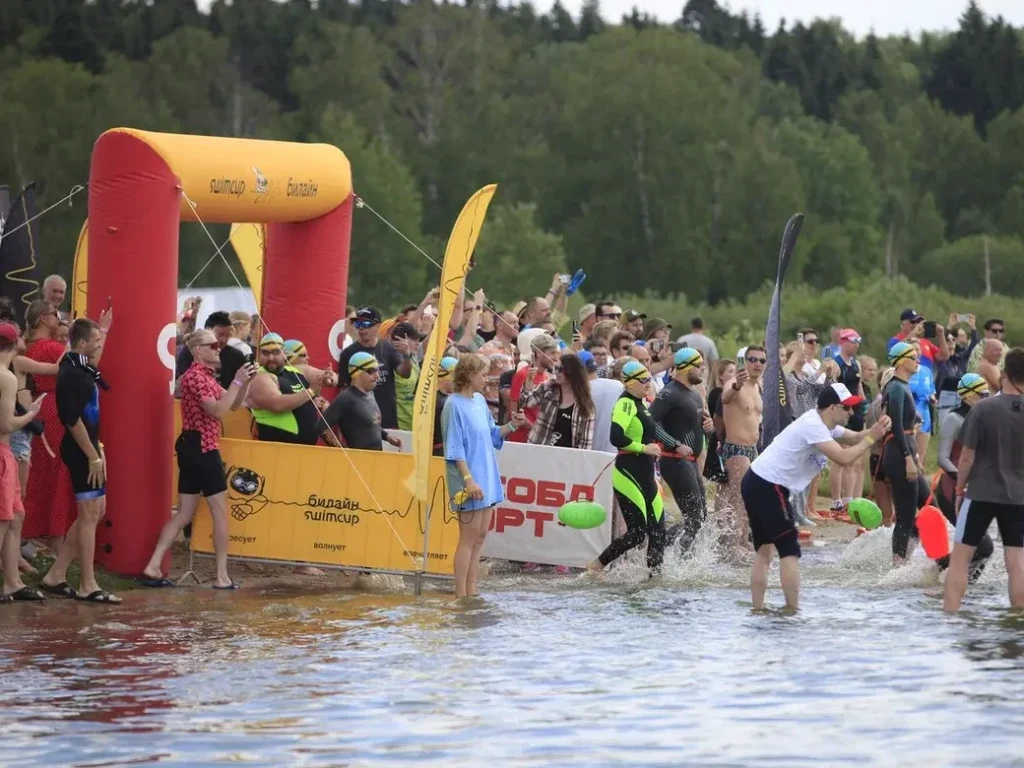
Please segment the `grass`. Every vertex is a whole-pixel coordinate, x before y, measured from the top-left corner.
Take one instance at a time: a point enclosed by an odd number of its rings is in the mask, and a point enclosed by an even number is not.
[[[135,580],[129,579],[112,574],[97,567],[96,572],[97,582],[102,590],[115,593],[136,589],[139,585]],[[27,586],[36,587],[54,562],[54,557],[47,555],[38,554],[28,561],[36,568],[35,572],[22,574],[22,579]],[[81,577],[79,564],[75,562],[68,568],[67,581],[74,587],[80,584]]]

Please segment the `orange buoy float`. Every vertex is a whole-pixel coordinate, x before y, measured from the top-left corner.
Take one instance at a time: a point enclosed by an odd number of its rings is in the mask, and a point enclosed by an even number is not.
[[[798,541],[802,542],[806,542],[811,540],[813,536],[812,532],[808,530],[798,530]]]
[[[950,554],[950,544],[946,521],[940,510],[931,504],[927,504],[919,510],[916,519],[916,524],[922,545],[927,556],[933,560],[942,558]]]

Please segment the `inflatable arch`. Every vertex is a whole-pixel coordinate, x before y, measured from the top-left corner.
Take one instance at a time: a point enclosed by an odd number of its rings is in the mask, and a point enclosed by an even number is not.
[[[312,363],[321,367],[330,364],[333,328],[344,317],[353,203],[351,169],[345,155],[334,146],[156,133],[120,128],[102,133],[95,145],[91,161],[88,214],[87,316],[96,319],[110,300],[116,317],[100,364],[111,390],[101,395],[102,435],[111,471],[107,488],[107,517],[98,532],[97,556],[105,566],[119,573],[138,574],[143,569],[170,510],[173,412],[169,383],[174,378],[166,363],[173,346],[177,298],[179,223],[200,220],[204,223],[249,222],[266,225],[261,314],[270,330],[306,341]]]

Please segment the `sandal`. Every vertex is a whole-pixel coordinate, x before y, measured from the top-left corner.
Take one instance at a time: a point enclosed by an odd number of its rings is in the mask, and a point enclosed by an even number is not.
[[[22,588],[7,596],[14,602],[32,602],[43,601],[47,598],[39,591],[27,586],[23,586]]]
[[[68,599],[76,599],[79,593],[65,581],[55,585],[49,585],[44,582],[38,584],[39,589],[49,594]]]
[[[149,588],[163,588],[174,587],[176,586],[174,582],[166,578],[144,578],[139,581],[139,585]]]
[[[120,604],[122,599],[113,594],[104,591],[101,589],[93,592],[85,596],[77,595],[75,599],[79,601],[88,602],[108,604]]]
[[[225,586],[219,586],[215,584],[213,585],[213,589],[218,590],[235,590],[239,589],[239,585],[233,581],[229,585]]]

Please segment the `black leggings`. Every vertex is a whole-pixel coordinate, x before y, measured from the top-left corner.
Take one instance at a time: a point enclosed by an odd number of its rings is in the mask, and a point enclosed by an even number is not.
[[[696,462],[684,459],[672,458],[663,458],[659,463],[661,474],[671,490],[675,501],[683,517],[682,522],[672,527],[667,534],[667,541],[672,542],[679,538],[680,551],[684,553],[688,551],[706,519],[707,513],[705,489]]]
[[[889,483],[895,517],[895,524],[892,541],[892,551],[894,555],[905,558],[911,537],[917,537],[916,522],[917,510],[927,502],[930,491],[927,483],[920,471],[915,482],[907,479],[905,458],[895,441],[890,440],[885,446],[882,457],[882,469]]]
[[[616,500],[627,527],[627,533],[614,540],[598,558],[602,565],[606,566],[630,550],[642,544],[647,539],[647,563],[649,568],[656,569],[662,565],[666,539],[663,508],[654,474],[653,462],[649,457],[619,457],[613,472],[613,486]],[[644,504],[643,509],[638,504],[641,500]]]

